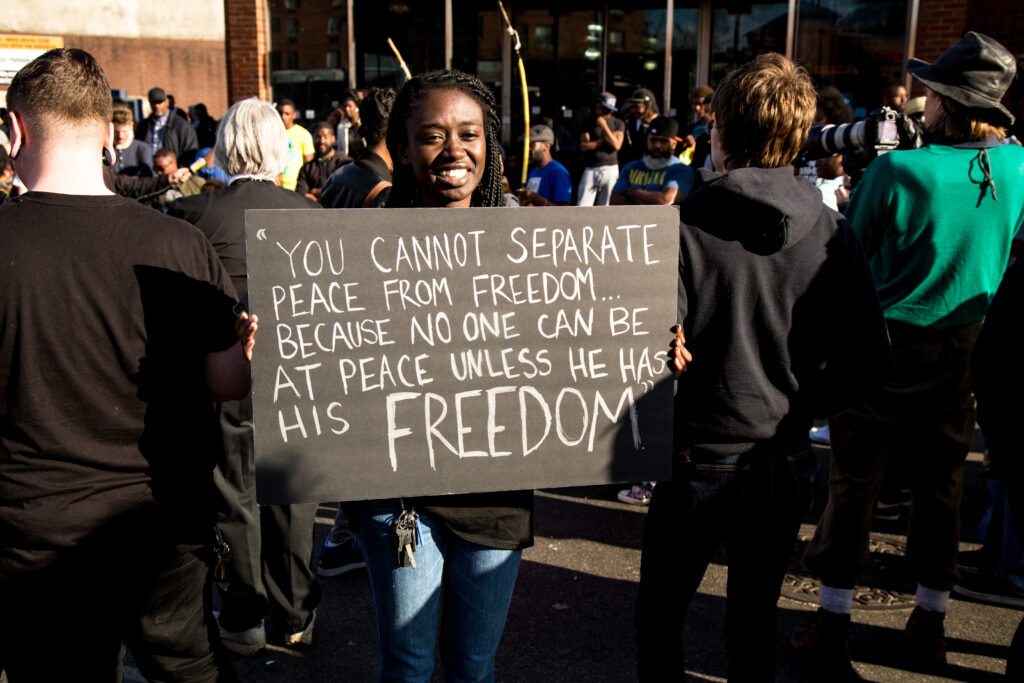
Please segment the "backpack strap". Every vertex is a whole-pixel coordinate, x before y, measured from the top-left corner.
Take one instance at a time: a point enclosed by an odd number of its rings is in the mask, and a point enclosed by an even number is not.
[[[366,198],[362,204],[362,208],[370,208],[378,195],[382,191],[386,188],[391,187],[392,183],[383,179],[371,189]]]

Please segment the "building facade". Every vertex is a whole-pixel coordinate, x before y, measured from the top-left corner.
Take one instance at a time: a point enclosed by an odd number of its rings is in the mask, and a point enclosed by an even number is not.
[[[506,140],[521,133],[521,89],[510,37],[494,2],[463,0],[180,0],[172,5],[156,5],[135,0],[111,0],[98,4],[59,0],[10,4],[0,15],[0,33],[59,37],[66,46],[86,48],[98,57],[114,87],[138,98],[156,84],[179,96],[180,107],[203,101],[216,117],[241,97],[292,98],[305,119],[322,118],[348,89],[403,83],[400,55],[412,73],[449,67],[474,73],[496,88],[509,129]],[[623,98],[641,86],[653,90],[661,110],[687,122],[696,85],[714,85],[731,69],[766,51],[779,51],[805,64],[819,86],[835,85],[857,109],[868,111],[878,105],[884,85],[907,81],[904,64],[911,55],[932,60],[969,29],[988,33],[1016,53],[1024,53],[1024,3],[1019,0],[784,0],[777,2],[742,0],[559,0],[504,0],[520,41],[533,117],[572,121],[605,89]]]
[[[687,122],[696,85],[715,85],[728,71],[765,51],[777,51],[805,64],[819,86],[832,85],[844,93],[857,111],[868,111],[878,106],[884,86],[902,82],[912,87],[904,67],[911,56],[932,60],[970,29],[990,34],[1016,53],[1024,52],[1024,4],[1016,0],[789,0],[774,2],[735,0],[608,0],[604,2],[508,0],[504,3],[520,39],[533,116],[570,120],[605,89],[623,98],[641,86],[654,91],[661,109]],[[391,38],[412,73],[451,66],[476,74],[502,94],[506,119],[515,124],[522,95],[504,22],[494,3],[475,0],[375,0],[269,0],[271,27],[268,55],[275,92],[283,90],[320,116],[346,89],[371,85],[400,85],[405,78],[386,39]],[[350,52],[346,40],[350,30],[355,49]]]
[[[6,3],[0,15],[0,34],[49,36],[61,38],[64,46],[84,49],[95,56],[104,70],[113,89],[123,91],[129,98],[145,100],[148,89],[158,86],[175,95],[177,106],[184,108],[200,102],[206,104],[211,114],[218,117],[226,110],[229,101],[224,81],[228,68],[225,49],[225,4],[205,0],[177,0],[173,3],[140,2],[136,0],[106,0],[102,3],[82,2],[78,0],[27,0],[23,2]],[[6,84],[0,84],[0,100],[6,90]]]

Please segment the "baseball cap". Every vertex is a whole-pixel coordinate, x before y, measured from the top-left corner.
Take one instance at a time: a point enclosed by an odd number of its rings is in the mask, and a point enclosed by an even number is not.
[[[658,116],[650,123],[649,134],[662,137],[672,138],[676,138],[678,134],[678,123],[673,119],[663,116]]]
[[[614,94],[607,92],[602,92],[597,99],[597,103],[600,104],[611,111],[617,111],[616,102],[617,104],[617,99]]]
[[[551,128],[546,125],[538,124],[531,127],[529,132],[530,142],[545,142],[553,144],[555,140],[554,134]]]

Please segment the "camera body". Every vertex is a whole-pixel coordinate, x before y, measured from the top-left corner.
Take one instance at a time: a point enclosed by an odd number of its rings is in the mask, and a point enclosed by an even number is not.
[[[864,120],[853,123],[835,125],[829,124],[811,126],[806,143],[801,151],[800,158],[811,161],[854,150],[863,150],[866,162],[872,160],[879,155],[900,147],[900,137],[898,123],[901,114],[887,107],[882,107],[871,112]]]

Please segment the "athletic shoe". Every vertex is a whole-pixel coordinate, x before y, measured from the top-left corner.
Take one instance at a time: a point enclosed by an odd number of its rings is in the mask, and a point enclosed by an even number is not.
[[[316,609],[314,609],[307,625],[303,631],[290,634],[285,636],[285,646],[296,646],[301,645],[308,646],[312,644],[316,614]]]
[[[229,651],[242,656],[251,656],[266,646],[267,642],[264,625],[262,621],[256,626],[246,630],[237,632],[225,630],[218,622],[218,627],[222,643]]]
[[[809,439],[814,443],[821,445],[830,445],[830,432],[828,424],[821,427],[812,427],[809,433]]]
[[[331,545],[329,539],[324,541],[317,565],[317,574],[322,577],[334,577],[355,569],[365,568],[365,562],[360,548],[355,538],[350,538],[337,545]]]
[[[1008,579],[989,573],[964,573],[959,582],[953,589],[954,593],[985,603],[1020,608],[1024,608],[1024,591],[1014,585]]]
[[[904,640],[905,650],[914,663],[926,669],[933,669],[943,667],[947,664],[947,645],[944,633],[944,621],[945,613],[928,611],[918,605],[912,613],[904,629]]]
[[[618,496],[618,500],[624,503],[635,505],[647,505],[651,502],[652,492],[645,487],[639,485],[635,485],[630,488],[619,491]]]

